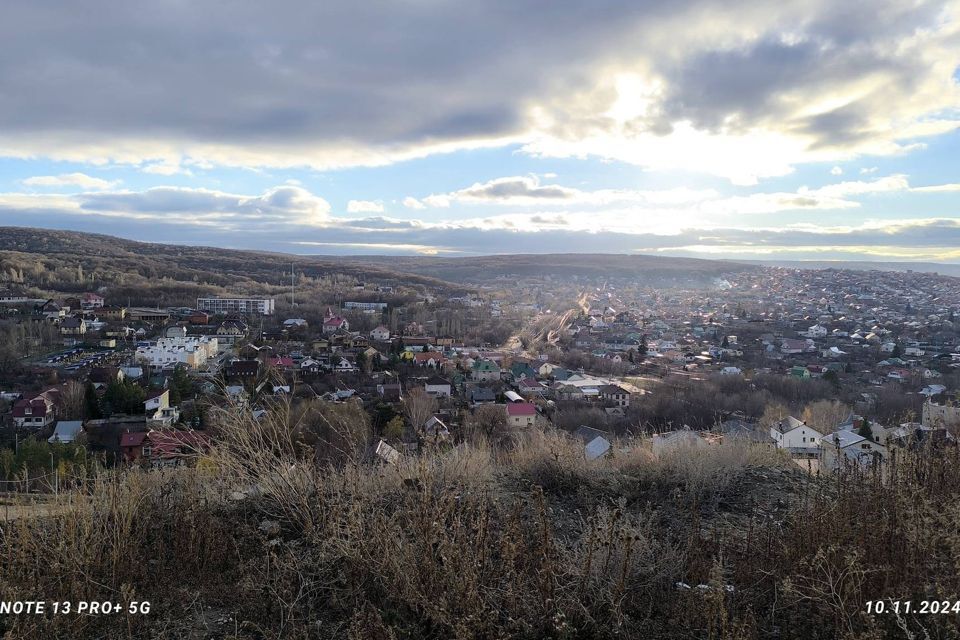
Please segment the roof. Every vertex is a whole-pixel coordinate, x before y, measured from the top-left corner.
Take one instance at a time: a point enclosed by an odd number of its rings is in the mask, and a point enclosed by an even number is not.
[[[850,430],[839,430],[824,438],[839,448],[843,448],[860,443],[867,439],[862,436]]]
[[[58,441],[66,443],[74,441],[79,433],[82,431],[83,421],[58,421],[56,425],[54,433],[48,440],[48,442],[54,442]]]
[[[120,442],[120,447],[134,447],[142,445],[146,437],[148,432],[144,431],[140,431],[136,432],[126,432],[122,434]]]
[[[515,402],[506,404],[508,416],[514,417],[523,416],[536,416],[536,406],[532,403]]]
[[[779,427],[782,432],[786,432],[806,425],[804,422],[792,416],[789,416],[780,421]]]
[[[573,432],[575,437],[579,438],[581,440],[586,444],[592,442],[595,438],[608,435],[607,432],[584,425],[582,425]]]
[[[440,376],[433,376],[427,380],[425,384],[429,386],[436,386],[449,385],[451,384],[449,380],[447,380]]]

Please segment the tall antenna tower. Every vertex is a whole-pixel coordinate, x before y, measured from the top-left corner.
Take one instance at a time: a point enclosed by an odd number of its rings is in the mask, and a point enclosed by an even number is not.
[[[295,283],[294,264],[295,263],[291,262],[291,306],[295,306]]]

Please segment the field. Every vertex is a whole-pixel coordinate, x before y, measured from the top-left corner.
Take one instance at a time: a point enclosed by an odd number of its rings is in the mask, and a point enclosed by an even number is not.
[[[822,638],[957,637],[956,616],[869,616],[866,601],[954,599],[958,596],[960,458],[955,451],[901,456],[884,473],[852,469],[832,478],[813,477],[769,449],[734,442],[654,459],[643,441],[620,441],[612,457],[586,462],[579,442],[558,434],[538,434],[498,449],[478,441],[388,466],[371,465],[347,436],[318,445],[280,406],[262,423],[225,413],[218,420],[222,444],[193,468],[103,473],[85,486],[62,496],[55,512],[3,523],[1,599],[150,601],[149,615],[6,617],[0,623],[9,638],[200,638]]]

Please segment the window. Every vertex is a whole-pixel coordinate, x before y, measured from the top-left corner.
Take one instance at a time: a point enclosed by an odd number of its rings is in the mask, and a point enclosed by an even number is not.
[[[152,449],[150,445],[149,444],[145,444],[142,448],[142,456],[145,457],[150,457],[152,454]]]

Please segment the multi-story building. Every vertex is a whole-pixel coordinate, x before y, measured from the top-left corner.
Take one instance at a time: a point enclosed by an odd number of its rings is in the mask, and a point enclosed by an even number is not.
[[[254,298],[197,298],[197,309],[215,314],[222,314],[237,313],[267,315],[273,315],[275,311],[275,300],[271,298],[258,299]]]
[[[216,356],[218,351],[218,339],[214,336],[203,336],[201,337],[176,337],[160,338],[156,342],[142,345],[137,348],[136,355],[137,359],[145,361],[150,367],[159,369],[174,367],[180,363],[192,369],[196,369],[205,366],[208,360]]]
[[[388,303],[382,302],[364,302],[348,301],[343,304],[345,309],[354,310],[359,310],[370,313],[381,311],[385,310],[388,306]]]

